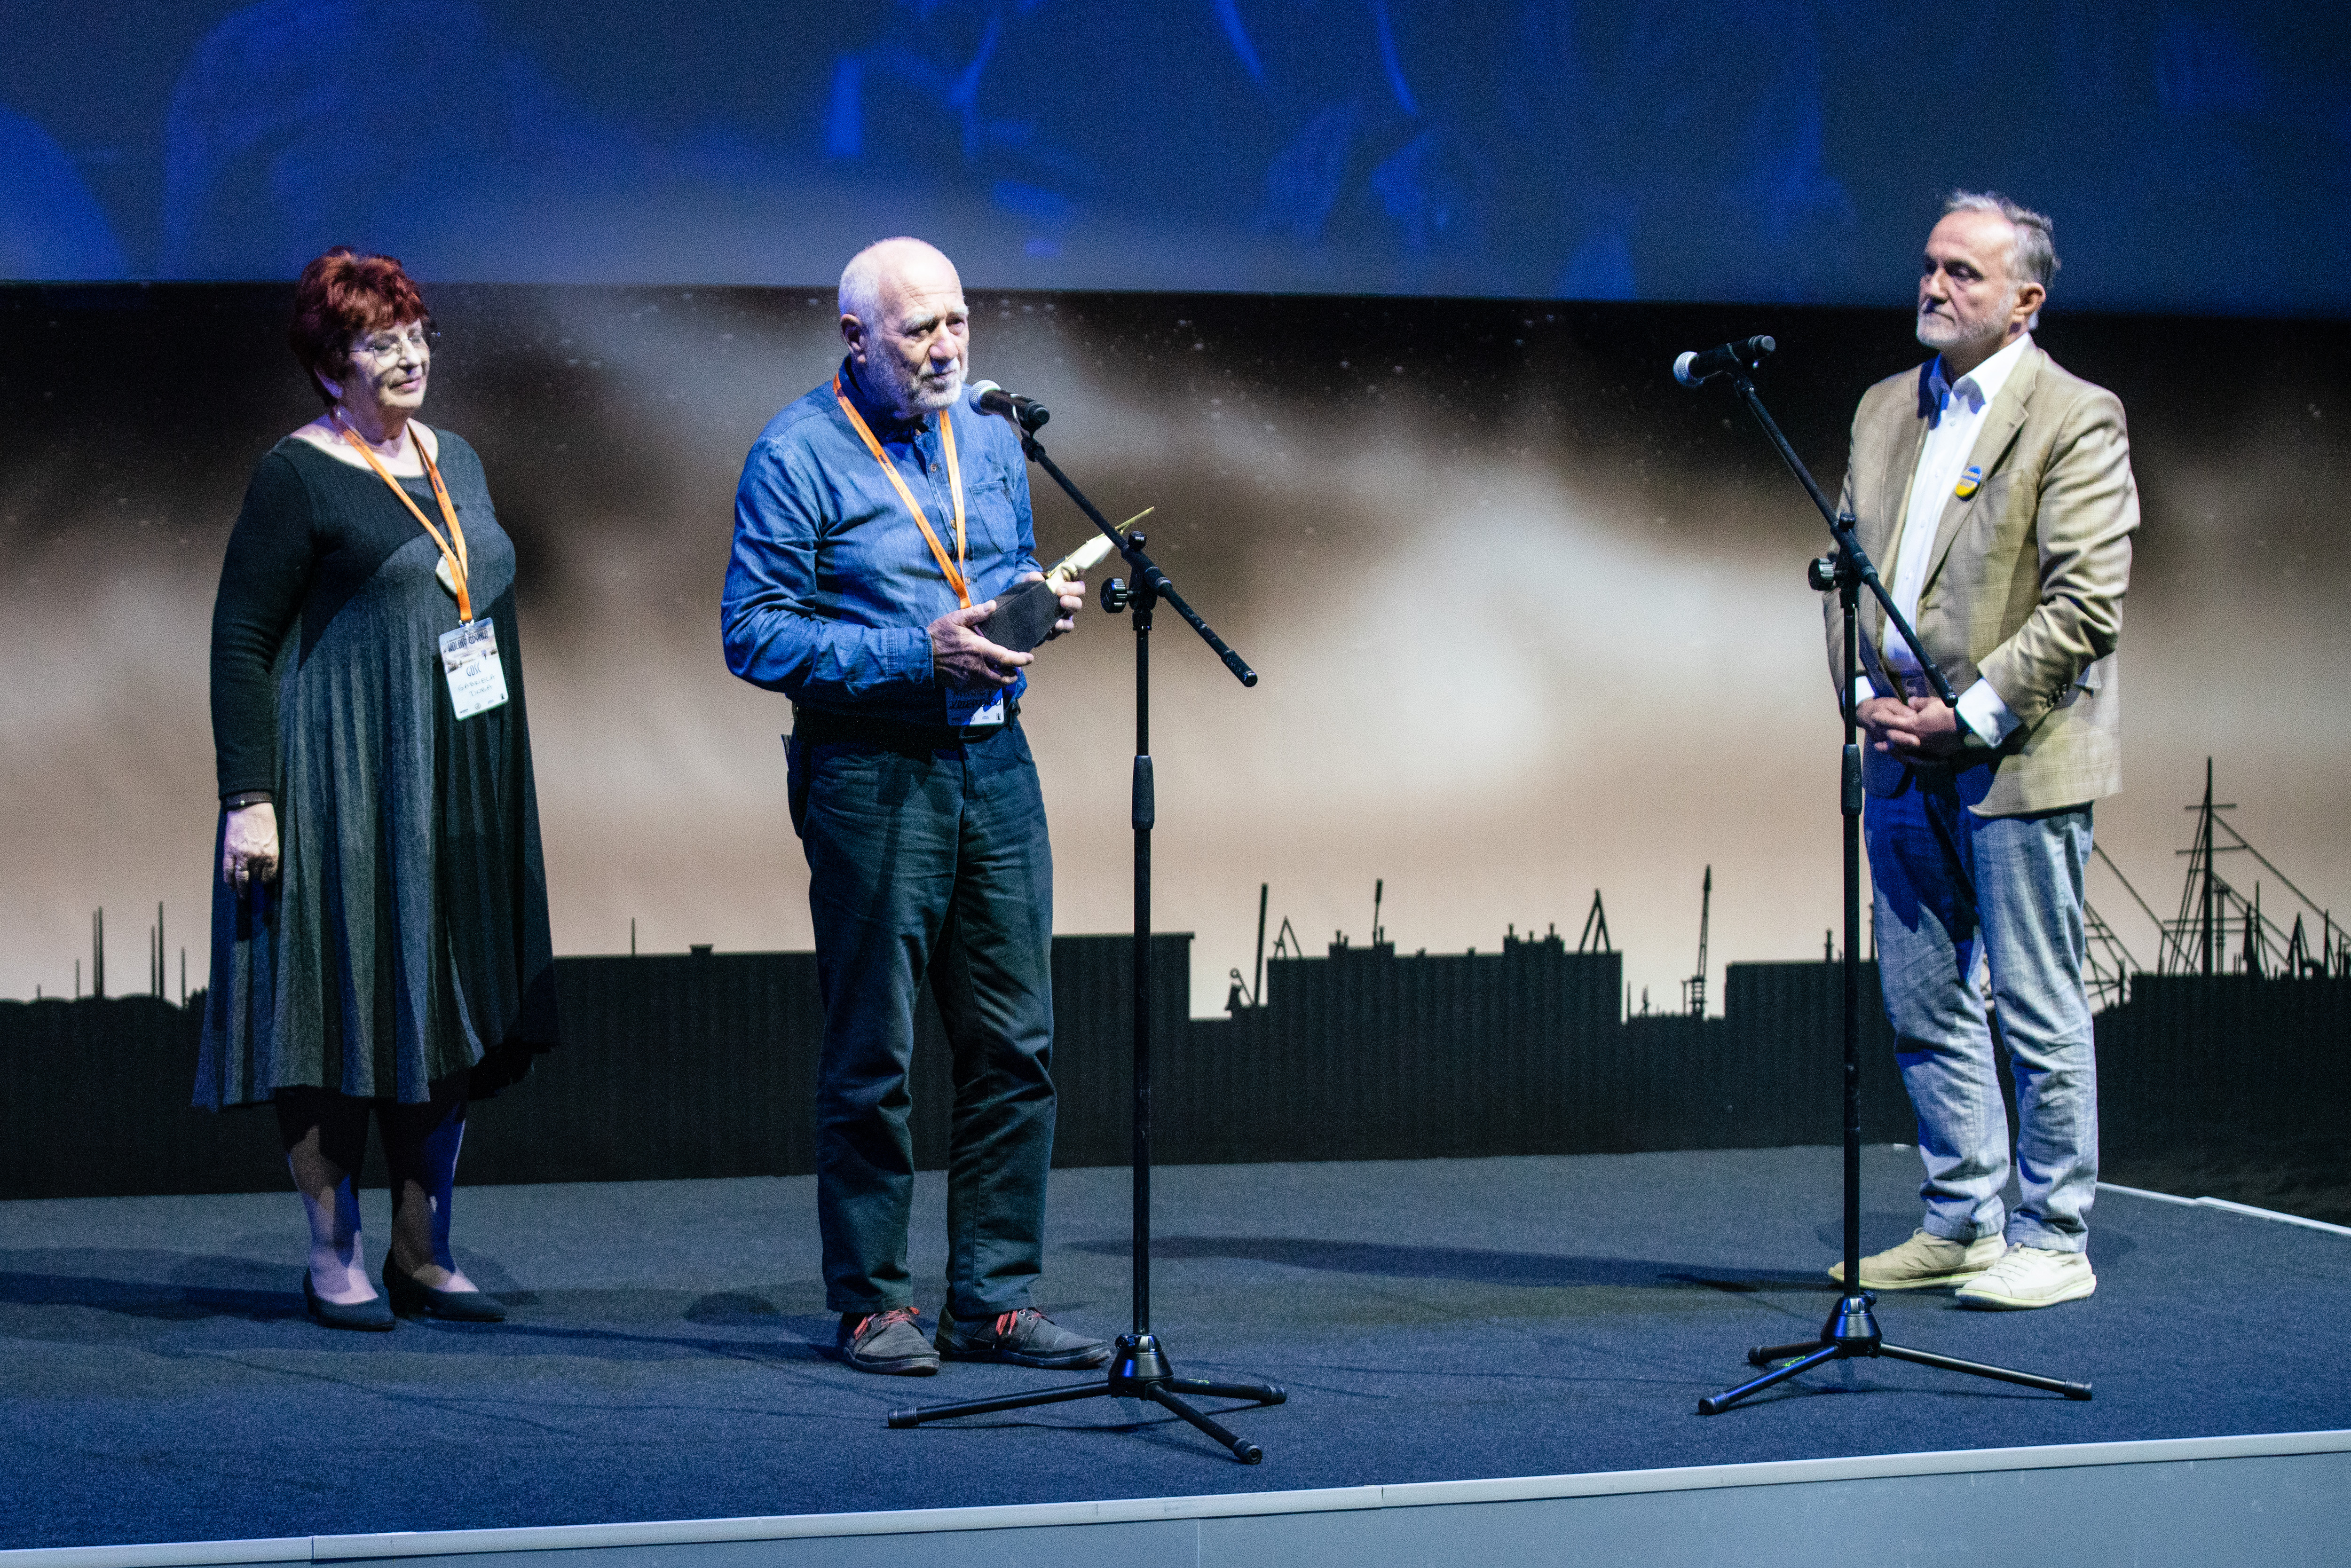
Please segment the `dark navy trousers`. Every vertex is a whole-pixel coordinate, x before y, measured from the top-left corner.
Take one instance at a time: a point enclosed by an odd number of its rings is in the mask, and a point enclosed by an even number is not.
[[[933,742],[841,738],[830,727],[802,720],[788,741],[790,812],[810,866],[810,895],[825,1020],[816,1098],[818,1196],[828,1308],[860,1314],[912,1303],[906,1238],[914,1170],[908,1120],[916,987],[927,981],[946,1024],[955,1090],[949,1161],[947,1310],[959,1321],[979,1321],[1028,1304],[1041,1264],[1042,1224],[1055,1117],[1050,1057],[1051,860],[1034,758],[1016,719],[987,738]]]

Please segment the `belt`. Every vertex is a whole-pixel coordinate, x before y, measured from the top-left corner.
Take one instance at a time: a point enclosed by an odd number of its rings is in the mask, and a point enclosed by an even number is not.
[[[1003,724],[973,727],[925,726],[872,716],[848,715],[794,706],[792,737],[809,744],[850,742],[878,746],[893,749],[931,749],[980,743],[1008,731],[1019,717],[1019,704],[1010,703]]]

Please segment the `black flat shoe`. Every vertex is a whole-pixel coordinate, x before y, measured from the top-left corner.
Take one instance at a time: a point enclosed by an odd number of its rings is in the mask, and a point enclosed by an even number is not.
[[[303,1276],[303,1293],[306,1310],[312,1320],[327,1328],[368,1332],[389,1332],[396,1325],[393,1312],[382,1295],[359,1303],[336,1303],[324,1301],[318,1294],[307,1269]]]
[[[482,1291],[448,1291],[427,1286],[409,1276],[395,1273],[387,1259],[382,1277],[392,1312],[409,1317],[430,1316],[454,1322],[504,1322],[507,1314],[499,1300]]]

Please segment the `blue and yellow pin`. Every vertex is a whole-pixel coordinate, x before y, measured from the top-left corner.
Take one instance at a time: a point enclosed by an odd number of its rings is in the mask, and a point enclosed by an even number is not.
[[[1955,498],[1965,500],[1971,498],[1980,488],[1982,475],[1980,466],[1971,465],[1963,473],[1955,488]]]

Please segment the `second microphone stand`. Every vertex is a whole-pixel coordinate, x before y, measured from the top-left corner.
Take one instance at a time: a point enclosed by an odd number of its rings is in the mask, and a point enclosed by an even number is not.
[[[1246,688],[1259,677],[1181,597],[1144,550],[1142,533],[1121,534],[1045,453],[1034,433],[1048,416],[1034,406],[1014,416],[1022,430],[1023,450],[1117,547],[1133,574],[1129,583],[1112,579],[1101,594],[1106,612],[1130,611],[1135,640],[1135,740],[1131,812],[1134,834],[1132,1332],[1119,1337],[1105,1379],[987,1399],[913,1407],[890,1413],[888,1427],[909,1429],[931,1421],[1004,1412],[1096,1397],[1131,1398],[1158,1404],[1221,1444],[1242,1463],[1256,1464],[1264,1457],[1258,1444],[1234,1433],[1186,1400],[1185,1396],[1247,1400],[1264,1406],[1285,1403],[1286,1392],[1277,1385],[1222,1383],[1178,1377],[1151,1326],[1151,1119],[1153,1003],[1151,948],[1151,834],[1156,814],[1149,738],[1149,639],[1155,605],[1164,601],[1195,629]]]
[[[1826,520],[1838,549],[1811,563],[1807,580],[1816,591],[1838,591],[1842,619],[1843,652],[1840,701],[1844,721],[1840,800],[1843,821],[1844,1293],[1814,1340],[1749,1349],[1750,1364],[1773,1369],[1736,1388],[1698,1400],[1700,1415],[1716,1415],[1754,1394],[1833,1361],[1881,1356],[2053,1392],[2078,1401],[2092,1398],[2092,1386],[1896,1345],[1885,1340],[1873,1314],[1876,1296],[1860,1286],[1859,864],[1864,786],[1854,692],[1859,673],[1857,626],[1859,590],[1868,587],[1908,646],[1942,702],[1956,709],[1958,700],[1942,671],[1926,653],[1912,628],[1895,605],[1854,531],[1854,518],[1834,510],[1764,406],[1745,371],[1732,372],[1733,384],[1749,411]]]

